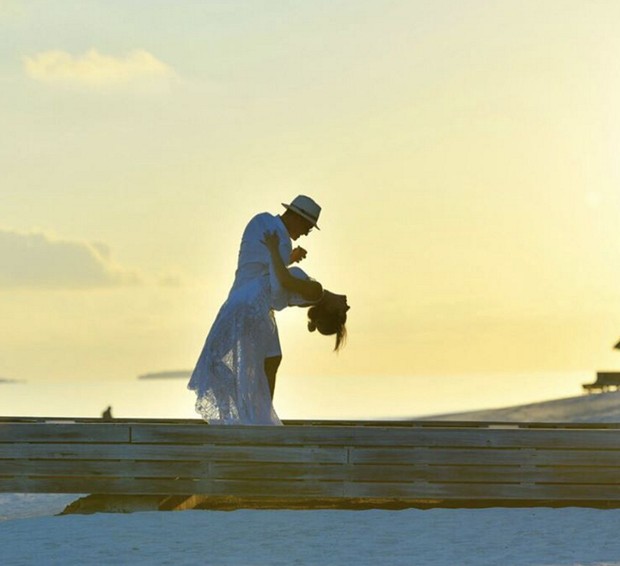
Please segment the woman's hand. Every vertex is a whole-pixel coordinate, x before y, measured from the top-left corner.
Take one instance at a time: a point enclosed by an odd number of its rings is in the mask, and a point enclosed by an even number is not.
[[[290,263],[298,263],[302,261],[307,255],[307,251],[303,248],[299,246],[298,246],[292,250],[290,257]]]
[[[263,235],[262,243],[271,251],[278,251],[279,247],[280,241],[278,234],[274,231],[272,232],[266,231]]]

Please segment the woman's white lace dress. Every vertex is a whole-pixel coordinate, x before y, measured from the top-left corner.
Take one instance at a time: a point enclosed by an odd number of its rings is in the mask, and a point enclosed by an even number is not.
[[[190,380],[188,387],[197,393],[196,410],[209,424],[282,424],[272,405],[267,378],[264,369],[264,359],[269,356],[278,333],[273,310],[280,310],[288,305],[303,305],[304,301],[297,295],[288,293],[279,283],[272,272],[267,275],[247,281],[242,285],[232,289],[226,301],[221,308],[211,329]],[[291,268],[291,273],[297,277],[308,278],[300,268]]]

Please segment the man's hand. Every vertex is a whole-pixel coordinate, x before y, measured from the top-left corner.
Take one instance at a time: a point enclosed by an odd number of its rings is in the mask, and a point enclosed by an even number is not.
[[[307,251],[303,248],[299,246],[298,246],[292,250],[290,258],[290,263],[298,263],[302,261],[307,255]]]

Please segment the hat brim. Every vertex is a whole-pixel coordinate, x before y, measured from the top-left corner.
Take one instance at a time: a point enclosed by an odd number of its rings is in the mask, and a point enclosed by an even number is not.
[[[301,210],[294,206],[288,205],[290,204],[281,203],[286,209],[291,211],[300,216],[308,221],[318,230],[320,229],[317,223],[317,220],[310,216],[302,210]]]

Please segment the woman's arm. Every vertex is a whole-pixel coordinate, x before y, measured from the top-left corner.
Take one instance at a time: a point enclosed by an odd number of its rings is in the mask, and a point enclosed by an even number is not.
[[[323,291],[321,284],[317,281],[300,279],[292,275],[282,260],[279,251],[279,236],[274,232],[266,232],[263,237],[263,242],[269,250],[275,273],[281,285],[288,290],[297,293],[307,300],[312,302],[317,301],[321,298]]]

